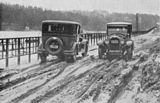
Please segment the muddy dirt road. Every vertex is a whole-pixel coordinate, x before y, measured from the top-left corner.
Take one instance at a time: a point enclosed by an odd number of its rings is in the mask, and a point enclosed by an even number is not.
[[[135,42],[135,52],[133,60],[126,62],[122,60],[113,60],[111,61],[98,59],[97,54],[97,50],[91,51],[87,57],[81,58],[74,63],[70,64],[63,62],[49,62],[46,64],[36,65],[38,64],[32,65],[26,68],[1,71],[0,78],[0,103],[160,103],[160,57],[159,53],[160,47],[160,38],[159,33],[153,33],[151,32],[147,34],[139,36],[134,38]]]

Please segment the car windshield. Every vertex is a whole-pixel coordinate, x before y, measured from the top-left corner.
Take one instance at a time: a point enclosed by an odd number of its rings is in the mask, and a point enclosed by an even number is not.
[[[54,33],[67,34],[73,34],[77,32],[77,25],[71,24],[43,24],[42,28],[42,32],[49,32]]]
[[[128,30],[127,32],[127,28],[123,27],[116,27],[112,28],[108,28],[108,35],[115,33],[118,33],[127,34]]]

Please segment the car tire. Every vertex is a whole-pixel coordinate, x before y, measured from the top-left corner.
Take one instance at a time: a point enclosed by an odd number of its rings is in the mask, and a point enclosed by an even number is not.
[[[99,59],[102,59],[103,55],[102,48],[99,47],[98,49],[98,53]]]
[[[66,55],[65,57],[65,61],[68,63],[74,63],[76,60],[76,55]]]
[[[65,56],[61,54],[62,55],[58,55],[58,59],[62,61],[66,60],[65,59]]]
[[[63,47],[63,43],[61,39],[56,37],[52,37],[50,38],[46,41],[45,46],[46,50],[50,53],[48,54],[54,55],[58,54],[62,51]],[[49,47],[51,42],[57,42],[58,44],[58,49],[57,50],[53,52],[50,47]]]
[[[86,57],[87,55],[86,51],[85,53],[82,53],[82,57]]]
[[[72,62],[70,63],[74,63],[76,60],[76,55],[74,55],[72,56],[70,61]]]
[[[126,61],[131,60],[133,55],[133,53],[132,48],[128,48],[127,50],[127,54],[124,56]]]
[[[86,44],[85,51],[86,52],[82,53],[82,57],[86,57],[88,52],[88,44]]]
[[[131,47],[130,47],[128,51],[128,56],[130,61],[131,60],[133,55],[133,51]]]
[[[41,43],[38,48],[38,56],[40,59],[40,64],[47,62],[47,58],[48,54],[46,54],[46,53],[42,51],[43,47],[43,45]]]
[[[129,60],[131,60],[133,55],[133,51],[131,51],[131,53],[129,55]]]
[[[38,56],[39,56],[41,61],[40,64],[47,62],[47,55],[44,53],[39,53]]]

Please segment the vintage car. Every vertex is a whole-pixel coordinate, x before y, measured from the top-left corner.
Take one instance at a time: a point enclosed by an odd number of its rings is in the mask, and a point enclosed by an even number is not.
[[[57,57],[62,60],[66,60],[68,62],[73,62],[76,60],[76,56],[79,54],[83,55],[81,56],[86,56],[88,51],[88,41],[82,38],[84,37],[81,34],[82,29],[80,24],[78,22],[70,21],[46,20],[42,22],[42,42],[39,48],[38,53],[40,57],[42,63],[45,62],[48,55],[52,55]]]
[[[123,22],[110,22],[112,23],[107,23],[107,29],[106,33],[108,38],[103,41],[101,41],[97,43],[98,47],[98,52],[99,58],[104,58],[111,59],[116,57],[117,58],[119,57],[125,59],[125,60],[129,60],[131,59],[133,55],[134,46],[134,42],[135,41],[131,40],[132,29],[132,25],[131,23]]]

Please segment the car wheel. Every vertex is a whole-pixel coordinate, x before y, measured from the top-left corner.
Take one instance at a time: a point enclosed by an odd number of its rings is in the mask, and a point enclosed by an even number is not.
[[[86,51],[85,53],[82,53],[82,57],[86,57],[87,55]]]
[[[99,47],[98,49],[98,53],[99,59],[102,59],[103,55],[102,48]]]
[[[85,52],[83,53],[82,54],[83,57],[87,56],[88,50],[88,44],[86,44]]]
[[[62,60],[63,62],[65,60],[65,56],[63,55],[58,55],[58,59]]]
[[[73,55],[71,58],[71,63],[75,62],[76,60],[76,55]]]
[[[65,61],[68,63],[74,63],[76,60],[76,55],[66,55],[65,57]]]
[[[128,48],[127,52],[128,53],[124,56],[126,61],[131,60],[133,55],[133,52],[131,48]]]
[[[133,51],[131,47],[128,49],[128,56],[129,60],[131,60],[133,55]]]
[[[129,54],[129,58],[131,61],[133,54],[132,50],[131,53]]]
[[[41,64],[46,62],[47,60],[47,55],[44,53],[38,53],[39,58],[40,56],[41,63],[40,61]]]
[[[41,63],[40,61],[41,64],[46,62],[47,61],[47,57],[48,55],[42,51],[43,47],[41,43],[38,48],[38,57],[40,57],[40,59]]]
[[[129,60],[129,55],[127,54],[124,56],[124,60],[127,61]]]

